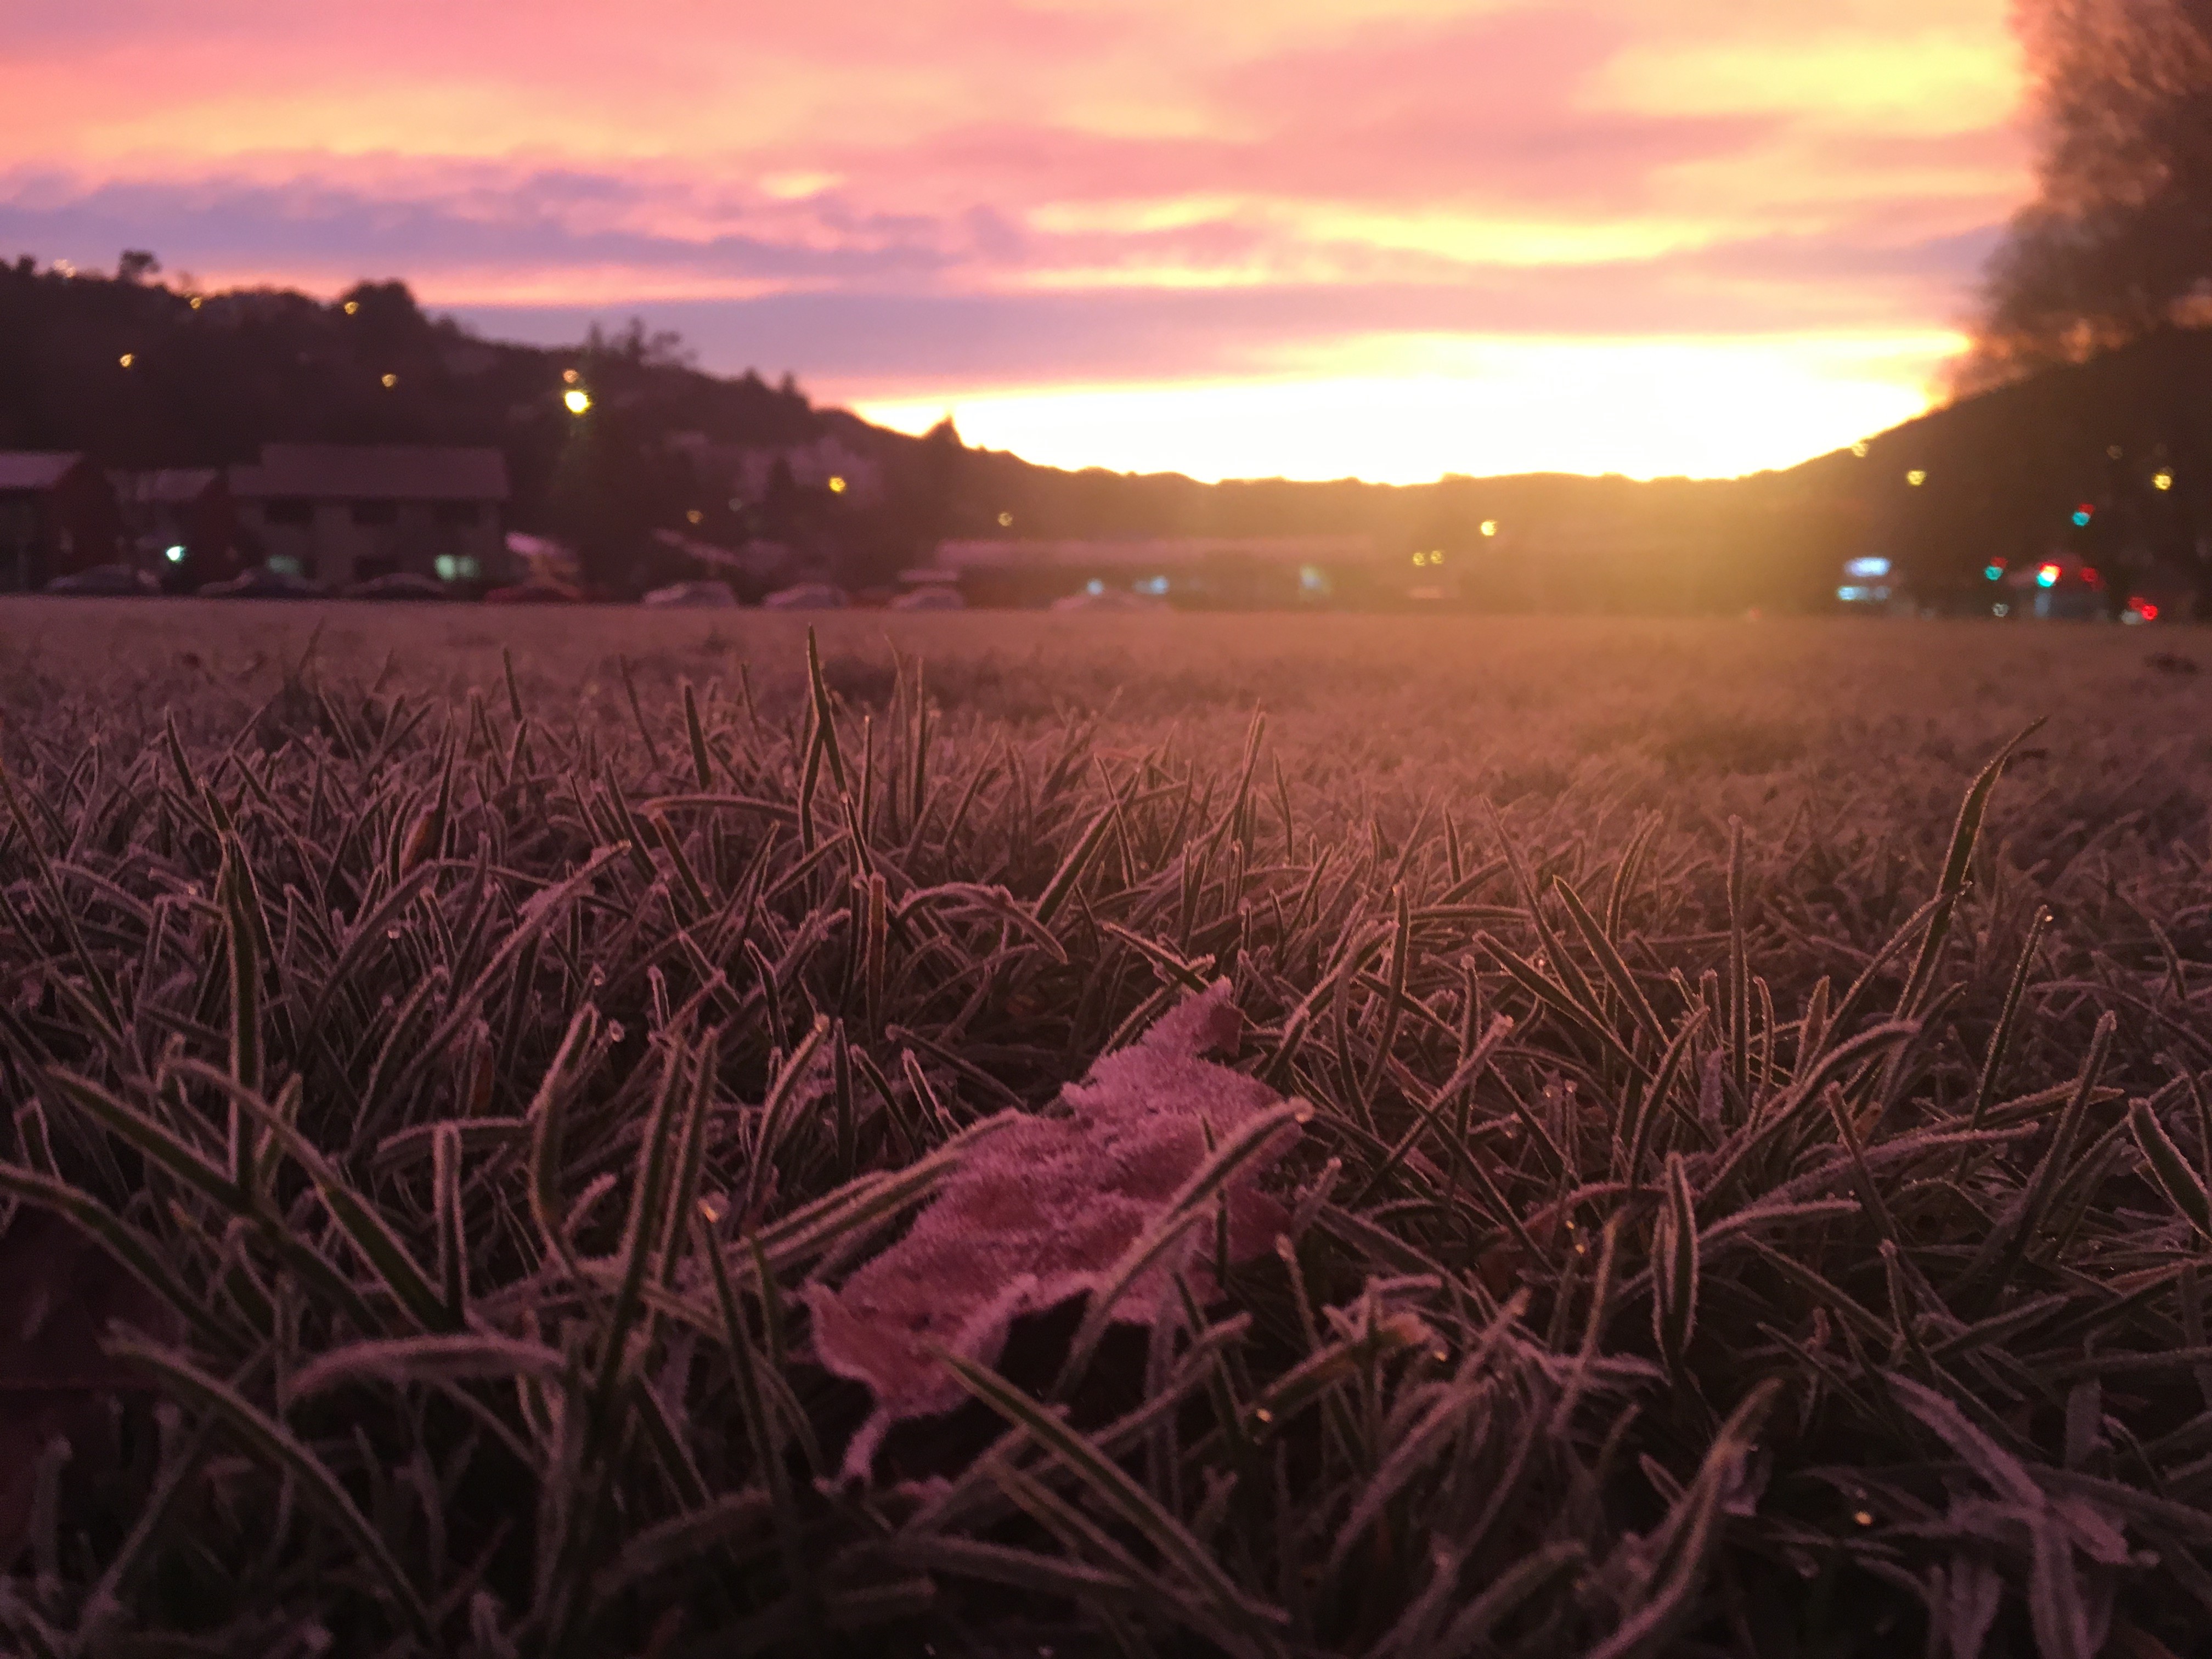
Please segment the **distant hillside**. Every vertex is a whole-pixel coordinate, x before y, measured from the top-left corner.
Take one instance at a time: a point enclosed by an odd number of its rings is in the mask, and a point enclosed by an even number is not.
[[[403,283],[363,283],[332,301],[271,289],[191,296],[152,281],[62,274],[24,259],[0,268],[0,447],[88,449],[112,465],[210,465],[250,459],[269,441],[483,444],[505,451],[515,487],[512,523],[575,541],[614,586],[641,580],[659,528],[732,546],[757,535],[792,544],[854,582],[872,581],[925,556],[940,537],[1370,534],[1386,553],[1444,550],[1469,599],[1497,606],[1662,613],[1831,603],[1839,562],[1861,552],[1887,553],[1926,591],[1967,593],[1986,557],[2038,556],[2081,500],[2101,503],[2088,540],[2146,541],[2175,557],[2205,526],[2212,335],[2176,336],[1943,409],[1872,440],[1863,458],[1840,452],[1789,471],[1726,482],[1535,475],[1395,488],[1358,483],[1228,482],[1036,467],[1006,453],[966,449],[949,429],[915,440],[811,404],[797,386],[697,371],[676,340],[638,331],[555,349],[488,341],[422,311]],[[874,488],[842,495],[787,476],[746,500],[731,485],[732,459],[827,441],[871,465]],[[561,402],[572,371],[596,400],[588,421],[573,419]],[[2149,484],[2157,469],[2174,474],[2170,491]]]

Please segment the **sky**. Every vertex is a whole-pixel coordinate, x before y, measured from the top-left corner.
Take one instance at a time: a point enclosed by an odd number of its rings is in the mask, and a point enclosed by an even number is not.
[[[404,277],[425,304],[497,337],[557,343],[634,315],[683,333],[708,369],[794,373],[812,397],[916,432],[951,412],[966,441],[1064,466],[1401,482],[1538,470],[1719,476],[1790,464],[1906,419],[1927,405],[1968,320],[1979,266],[2031,187],[2020,64],[1998,0],[1589,0],[1579,5],[1477,0],[392,0],[343,7],[276,0],[7,0],[0,9],[0,250],[103,269],[138,246],[204,289],[276,283],[333,295],[359,278]]]

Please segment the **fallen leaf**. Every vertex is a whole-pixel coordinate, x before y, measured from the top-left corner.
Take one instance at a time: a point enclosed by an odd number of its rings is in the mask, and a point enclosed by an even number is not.
[[[1143,1237],[1212,1153],[1250,1120],[1284,1103],[1265,1084],[1200,1056],[1234,1047],[1243,1025],[1224,980],[1168,1012],[1135,1044],[1097,1060],[1086,1079],[1062,1091],[1066,1115],[1027,1117],[988,1136],[900,1241],[860,1267],[836,1289],[819,1281],[805,1287],[815,1354],[828,1370],[869,1388],[877,1407],[848,1449],[846,1476],[865,1479],[882,1437],[895,1422],[951,1411],[968,1397],[935,1350],[993,1364],[1000,1355],[1013,1319],[1099,1290],[1131,1245]],[[1269,1252],[1288,1215],[1255,1182],[1295,1141],[1297,1131],[1288,1124],[1224,1183],[1228,1260],[1240,1262]],[[1196,1297],[1212,1297],[1214,1228],[1202,1221],[1121,1290],[1110,1316],[1116,1322],[1152,1322],[1174,1295],[1174,1273],[1182,1272]]]

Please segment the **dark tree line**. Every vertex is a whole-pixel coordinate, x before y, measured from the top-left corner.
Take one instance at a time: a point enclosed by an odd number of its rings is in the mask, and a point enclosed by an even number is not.
[[[2040,146],[2038,198],[2018,216],[1990,269],[1979,338],[1962,376],[1966,390],[1979,389],[2180,327],[2212,323],[2212,0],[2016,0],[2015,23],[2030,65]]]

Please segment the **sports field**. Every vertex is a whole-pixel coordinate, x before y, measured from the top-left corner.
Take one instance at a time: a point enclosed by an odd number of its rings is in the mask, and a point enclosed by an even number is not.
[[[2212,1609],[2212,1370],[2198,1270],[2212,1233],[2211,637],[2154,628],[1412,617],[687,613],[26,600],[0,605],[0,1046],[3,1315],[0,1446],[0,1627],[29,1650],[267,1652],[322,1638],[343,1652],[1509,1653],[2187,1652]]]

